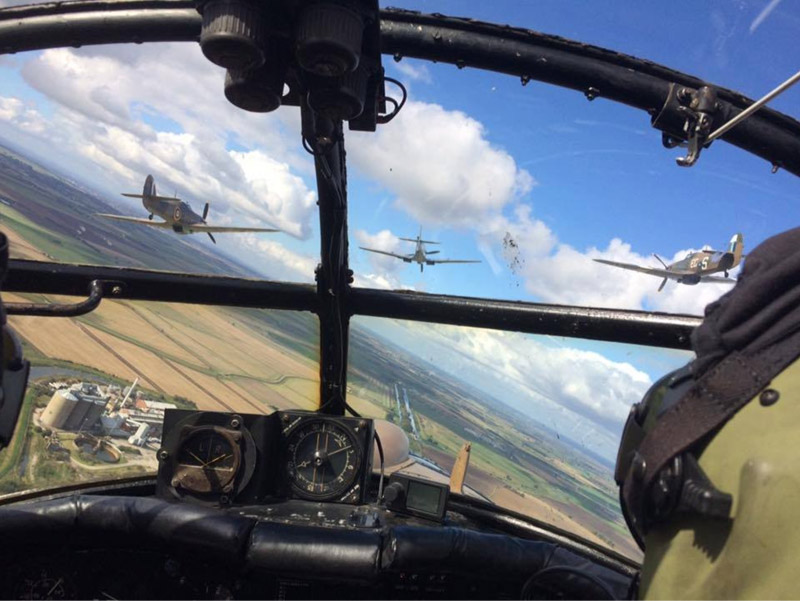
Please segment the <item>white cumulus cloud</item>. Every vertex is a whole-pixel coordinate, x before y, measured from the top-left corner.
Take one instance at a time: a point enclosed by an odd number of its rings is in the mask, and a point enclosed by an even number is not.
[[[0,97],[0,119],[7,127],[6,134],[39,156],[57,159],[61,168],[105,191],[113,191],[109,199],[118,203],[122,211],[134,215],[143,210],[137,202],[120,200],[116,192],[138,192],[147,173],[153,174],[162,194],[171,195],[175,192],[200,212],[207,201],[211,203],[210,224],[276,227],[297,238],[308,239],[316,212],[313,177],[313,161],[301,150],[297,137],[299,118],[297,110],[285,110],[266,115],[246,113],[232,106],[223,95],[224,71],[208,63],[196,44],[150,44],[142,46],[100,46],[77,49],[60,48],[29,55],[8,68],[19,68],[23,79],[47,100],[25,101],[10,96]],[[265,265],[270,276],[302,281],[312,281],[316,260],[290,251],[273,234],[268,241],[259,236],[248,242],[240,236],[227,236],[223,244],[227,252],[245,257],[250,265]]]
[[[373,249],[381,250],[398,254],[406,254],[410,252],[399,238],[388,229],[384,229],[375,234],[370,234],[364,230],[356,230],[354,234],[360,246]],[[382,273],[384,277],[397,274],[405,264],[398,259],[388,256],[375,253],[365,253],[373,269]]]
[[[251,252],[259,253],[266,261],[265,268],[273,280],[309,283],[314,282],[314,272],[319,262],[319,257],[294,251],[287,248],[282,244],[274,240],[266,238],[260,238],[252,234],[244,234],[239,237],[241,247]]]
[[[405,59],[395,64],[395,68],[406,78],[424,83],[432,83],[432,77],[427,65],[423,62],[410,59]]]
[[[424,225],[464,228],[477,227],[489,217],[496,217],[508,203],[529,192],[535,182],[528,172],[518,168],[510,153],[491,144],[481,123],[460,111],[449,111],[436,104],[409,101],[394,120],[373,134],[349,134],[356,141],[349,146],[349,156],[356,168],[381,184],[396,196],[396,205]]]
[[[393,321],[380,324],[390,328],[392,337],[411,341],[422,357],[434,357],[437,366],[463,381],[484,390],[498,399],[569,436],[577,442],[591,437],[593,449],[612,458],[618,444],[620,433],[631,404],[640,400],[652,383],[650,376],[628,362],[612,360],[596,352],[575,348],[555,342],[549,338],[517,333],[434,324]]]
[[[20,99],[7,97],[0,97],[0,120],[28,134],[37,135],[42,134],[45,130],[47,125],[46,121],[38,111],[29,107]]]

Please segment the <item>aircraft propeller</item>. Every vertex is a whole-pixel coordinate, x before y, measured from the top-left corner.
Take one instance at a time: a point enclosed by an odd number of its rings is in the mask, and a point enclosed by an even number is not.
[[[665,269],[669,270],[669,268],[667,264],[655,253],[653,253],[653,256],[663,265]]]
[[[209,211],[210,206],[210,202],[206,202],[203,210],[202,219],[204,223],[206,223],[206,219]],[[213,243],[216,244],[216,241],[214,237],[211,233],[212,232],[206,232]]]

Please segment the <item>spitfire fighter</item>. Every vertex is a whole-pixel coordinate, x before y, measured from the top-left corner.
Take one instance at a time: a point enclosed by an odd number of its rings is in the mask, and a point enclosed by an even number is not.
[[[673,279],[682,284],[695,285],[701,282],[718,282],[735,284],[737,280],[729,278],[728,271],[739,265],[743,256],[743,235],[738,233],[731,238],[728,249],[724,251],[720,251],[708,249],[690,252],[684,259],[667,265],[658,255],[654,254],[655,258],[663,265],[663,269],[646,267],[600,259],[593,259],[597,262],[613,266],[663,278],[658,289],[659,293],[664,287],[668,279]],[[724,277],[709,275],[723,271]]]
[[[398,254],[382,250],[360,247],[363,250],[393,257],[401,260],[407,263],[415,262],[420,265],[420,272],[423,272],[425,264],[430,266],[443,263],[482,263],[478,260],[429,259],[430,255],[438,254],[440,250],[432,251],[426,250],[425,244],[441,244],[438,242],[425,240],[421,239],[422,230],[419,234],[415,239],[405,238],[398,238],[401,240],[415,243],[416,247],[414,252],[409,254]]]
[[[158,196],[153,176],[148,174],[145,181],[142,194],[122,193],[123,196],[142,199],[143,206],[150,213],[147,219],[118,215],[98,213],[96,215],[104,218],[141,224],[159,228],[170,229],[179,234],[207,233],[212,242],[217,243],[211,232],[222,233],[266,232],[265,233],[280,232],[276,229],[245,227],[213,226],[207,224],[206,219],[209,209],[209,203],[205,204],[202,216],[195,213],[189,205],[176,197]],[[153,221],[154,215],[160,217],[165,221]]]

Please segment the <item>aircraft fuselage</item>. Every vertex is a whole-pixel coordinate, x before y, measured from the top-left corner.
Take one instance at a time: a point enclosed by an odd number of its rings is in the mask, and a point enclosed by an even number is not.
[[[148,175],[145,181],[142,194],[142,204],[151,216],[158,216],[168,223],[177,234],[189,234],[190,225],[205,223],[202,217],[193,210],[188,203],[178,200],[167,200],[158,197],[156,185],[152,175]]]
[[[744,242],[742,233],[737,233],[731,238],[726,251],[711,250],[707,249],[689,252],[683,259],[667,265],[658,255],[654,255],[662,265],[664,269],[643,266],[598,258],[592,259],[597,262],[628,270],[635,271],[662,278],[658,291],[662,290],[669,279],[675,280],[682,284],[695,285],[701,282],[718,282],[735,283],[735,280],[729,280],[729,271],[740,264],[743,257],[743,248]],[[725,277],[711,275],[722,271]]]
[[[685,275],[682,283],[695,284],[700,282],[699,278],[693,278],[690,276],[709,274],[720,272],[726,272],[730,269],[735,266],[736,260],[733,252],[706,251],[704,250],[690,253],[687,257],[668,266],[669,271]]]

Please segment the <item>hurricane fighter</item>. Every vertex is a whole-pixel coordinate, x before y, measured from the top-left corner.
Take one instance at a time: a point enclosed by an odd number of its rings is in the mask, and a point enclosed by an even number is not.
[[[250,232],[271,233],[281,231],[277,229],[250,227],[216,226],[208,225],[206,221],[210,205],[206,202],[202,215],[195,213],[189,204],[176,197],[159,196],[153,176],[148,174],[143,187],[142,194],[122,193],[123,196],[141,199],[144,207],[149,213],[148,219],[126,216],[101,213],[95,214],[103,218],[135,223],[165,229],[172,229],[175,233],[182,234],[207,233],[212,242],[217,243],[212,233],[243,233]],[[163,221],[153,220],[154,216],[160,217]]]
[[[739,265],[743,256],[743,237],[742,233],[737,233],[731,239],[727,250],[723,251],[708,249],[689,252],[686,257],[668,265],[654,252],[654,257],[662,264],[663,269],[653,268],[601,259],[594,259],[596,262],[663,278],[658,290],[662,290],[669,279],[675,280],[679,283],[690,285],[695,285],[701,282],[710,282],[736,284],[736,280],[729,277],[729,271]],[[714,276],[710,274],[723,272],[724,277]]]
[[[405,254],[399,254],[377,249],[373,249],[364,247],[358,247],[363,250],[393,257],[401,260],[407,263],[415,262],[420,265],[420,272],[423,272],[425,264],[431,266],[444,263],[481,263],[481,260],[433,259],[429,256],[439,254],[440,250],[430,251],[425,248],[425,245],[436,245],[440,244],[439,242],[426,240],[421,239],[422,231],[420,227],[419,235],[415,238],[398,238],[401,240],[415,243],[416,247],[413,253]]]

